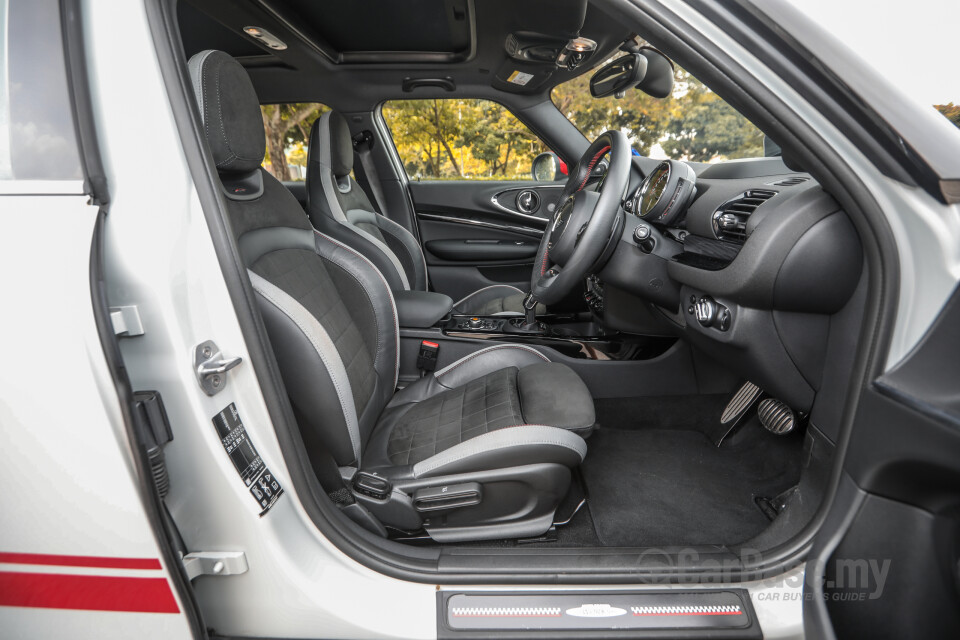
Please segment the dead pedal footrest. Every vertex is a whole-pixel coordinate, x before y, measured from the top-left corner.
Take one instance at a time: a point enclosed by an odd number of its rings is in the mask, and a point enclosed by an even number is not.
[[[504,593],[472,592],[438,592],[438,638],[489,637],[484,635],[495,630],[498,638],[534,636],[542,632],[550,632],[552,637],[576,637],[585,632],[610,632],[615,637],[643,637],[648,630],[659,637],[665,632],[685,630],[708,633],[711,637],[762,638],[747,591],[740,589],[718,590],[705,589],[692,591],[592,592]]]

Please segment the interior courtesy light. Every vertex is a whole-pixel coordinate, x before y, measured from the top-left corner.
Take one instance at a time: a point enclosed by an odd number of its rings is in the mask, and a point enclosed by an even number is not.
[[[272,49],[277,50],[284,50],[288,47],[285,43],[264,29],[254,26],[247,26],[242,29],[246,34],[256,39]]]
[[[578,37],[568,41],[557,57],[556,63],[558,67],[565,68],[573,70],[589,57],[592,52],[596,49],[597,43],[590,39],[582,37]]]
[[[569,50],[579,52],[587,52],[595,50],[597,46],[596,42],[587,38],[577,37],[569,41],[565,47]]]

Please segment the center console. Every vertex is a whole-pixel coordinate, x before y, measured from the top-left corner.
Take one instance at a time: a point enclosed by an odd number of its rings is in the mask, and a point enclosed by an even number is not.
[[[544,322],[538,320],[534,327],[528,327],[523,316],[489,316],[485,317],[471,316],[458,316],[451,318],[444,328],[448,331],[490,333],[540,335],[548,333],[548,325]]]
[[[675,338],[661,338],[629,335],[614,331],[607,331],[593,319],[584,319],[585,314],[571,315],[546,314],[538,317],[534,327],[528,327],[523,316],[474,316],[454,315],[440,324],[439,328],[442,335],[449,338],[518,343],[547,346],[573,358],[595,360],[622,360],[647,359],[663,353],[674,342]]]

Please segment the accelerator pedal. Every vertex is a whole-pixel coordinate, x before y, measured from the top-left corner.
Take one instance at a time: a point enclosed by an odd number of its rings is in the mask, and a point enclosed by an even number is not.
[[[739,424],[742,419],[754,405],[763,392],[757,385],[748,381],[741,386],[726,406],[720,418],[722,434],[715,442],[715,446],[719,447],[725,438],[730,435]]]
[[[773,398],[766,398],[759,403],[758,410],[758,414],[761,424],[769,431],[777,435],[785,435],[793,431],[797,425],[798,420],[796,415],[791,408],[781,401]]]

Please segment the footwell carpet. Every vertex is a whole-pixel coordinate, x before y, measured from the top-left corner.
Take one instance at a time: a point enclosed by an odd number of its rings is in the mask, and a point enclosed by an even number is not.
[[[768,526],[769,522],[754,502],[754,497],[773,497],[797,483],[800,473],[802,436],[794,433],[784,437],[770,434],[753,422],[745,425],[719,449],[700,431],[684,429],[621,429],[601,428],[589,439],[589,452],[582,466],[590,511],[600,543],[605,546],[662,546],[712,544],[735,544],[748,540]]]

